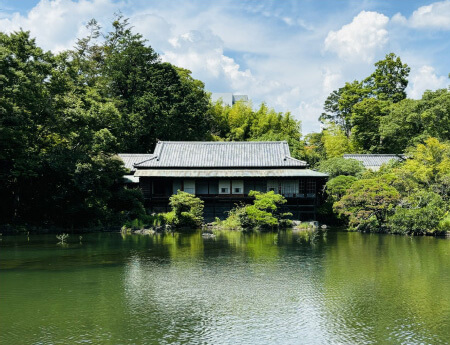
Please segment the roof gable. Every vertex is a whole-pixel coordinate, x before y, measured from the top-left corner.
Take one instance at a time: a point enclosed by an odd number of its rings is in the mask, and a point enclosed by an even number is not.
[[[153,156],[142,162],[135,164],[135,168],[234,168],[239,167],[246,168],[269,167],[306,167],[307,163],[291,157],[288,145],[286,141],[270,142],[181,142],[161,141],[157,143]]]

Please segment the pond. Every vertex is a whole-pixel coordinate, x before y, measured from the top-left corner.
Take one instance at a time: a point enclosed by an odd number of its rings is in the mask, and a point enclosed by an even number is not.
[[[146,236],[106,233],[83,235],[81,243],[77,235],[71,235],[66,246],[57,245],[56,236],[4,236],[0,243],[0,344],[297,344],[446,344],[450,339],[450,240],[430,237],[411,237],[340,232],[312,233],[287,231],[279,233],[247,234],[236,232],[221,232],[214,238],[203,238],[200,233]]]

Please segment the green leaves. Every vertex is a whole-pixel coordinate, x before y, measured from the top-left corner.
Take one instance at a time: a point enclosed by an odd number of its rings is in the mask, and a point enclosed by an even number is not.
[[[255,198],[252,205],[244,205],[238,206],[230,212],[228,218],[224,221],[219,223],[225,228],[234,228],[238,227],[243,230],[251,230],[256,229],[263,230],[276,229],[290,223],[284,218],[293,215],[289,213],[280,214],[278,206],[286,203],[286,199],[282,195],[277,194],[272,191],[265,193],[254,191],[250,191],[248,195]]]
[[[386,108],[391,104],[399,102],[406,98],[406,94],[405,90],[408,84],[407,78],[409,74],[410,69],[407,65],[402,63],[399,57],[390,52],[383,60],[378,61],[375,65],[376,69],[369,77],[360,82],[355,80],[351,83],[346,83],[345,86],[332,92],[325,102],[324,107],[325,112],[320,116],[319,120],[325,124],[330,122],[339,126],[348,138],[351,136],[352,140],[357,148],[364,152],[384,152],[385,148],[381,140],[380,129],[380,124],[383,118],[388,112]]]
[[[328,174],[330,178],[338,177],[339,175],[354,176],[360,177],[365,169],[362,163],[354,159],[347,159],[340,157],[335,157],[325,160],[321,161],[316,167],[318,171],[324,172]]]
[[[204,202],[200,199],[191,194],[182,191],[178,191],[177,194],[172,195],[169,200],[169,204],[172,209],[171,213],[173,214],[168,217],[171,219],[171,224],[177,228],[188,227],[198,227],[202,224],[203,220],[203,214]]]
[[[339,215],[348,217],[350,227],[359,230],[386,231],[385,226],[387,217],[391,214],[394,207],[400,198],[399,192],[393,187],[384,182],[382,178],[365,179],[354,182],[340,201],[336,202],[333,206],[334,209]]]

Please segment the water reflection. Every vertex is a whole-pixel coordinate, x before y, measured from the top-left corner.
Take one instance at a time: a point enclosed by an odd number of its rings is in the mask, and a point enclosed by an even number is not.
[[[433,238],[413,238],[352,233],[288,232],[264,233],[215,232],[216,238],[202,238],[201,233],[145,236],[123,236],[116,234],[95,234],[83,236],[83,241],[68,242],[68,247],[55,246],[54,237],[4,238],[0,245],[0,344],[73,344],[84,343],[107,344],[250,344],[314,344],[337,343],[372,344],[422,343],[445,344],[450,338],[450,296],[450,241]]]
[[[236,232],[219,232],[214,240],[203,240],[200,234],[192,234],[181,238],[163,236],[154,240],[165,244],[171,260],[156,261],[146,255],[133,255],[128,263],[124,283],[130,313],[142,314],[151,311],[153,317],[140,320],[142,328],[156,327],[150,320],[159,320],[158,332],[165,337],[158,340],[162,343],[170,343],[181,338],[188,343],[235,344],[252,343],[298,343],[298,334],[303,333],[310,343],[327,337],[327,330],[321,317],[320,297],[312,298],[317,292],[314,271],[320,268],[320,263],[299,253],[287,260],[286,255],[290,246],[297,246],[297,238],[308,247],[304,235],[291,233],[243,234]]]

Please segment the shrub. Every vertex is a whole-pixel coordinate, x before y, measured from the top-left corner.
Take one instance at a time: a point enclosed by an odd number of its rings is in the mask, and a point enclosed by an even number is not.
[[[278,205],[284,204],[287,200],[281,195],[277,194],[272,191],[265,193],[254,191],[250,191],[249,196],[253,196],[255,199],[252,205],[242,205],[238,206],[229,212],[227,219],[220,223],[220,226],[229,229],[233,229],[250,230],[257,229],[261,230],[276,229],[289,226],[292,222],[284,218],[293,214],[288,213],[279,213]]]
[[[413,194],[409,197],[403,200],[401,204],[395,208],[395,213],[389,218],[388,225],[389,228],[392,233],[411,234],[429,234],[441,232],[440,226],[440,221],[444,215],[444,204],[442,199],[437,193],[426,191],[420,191]],[[445,222],[441,224],[444,226]]]
[[[200,226],[203,222],[203,214],[204,202],[200,199],[191,194],[182,191],[178,191],[177,194],[172,195],[169,200],[169,204],[173,210],[164,216],[168,223],[172,225],[176,228],[190,227],[195,228]]]
[[[450,231],[450,215],[448,215],[440,221],[438,225],[438,230],[441,232],[446,232]]]
[[[123,188],[118,191],[112,199],[109,205],[114,212],[121,212],[123,216],[122,219],[130,219],[139,218],[145,216],[144,199],[141,189],[127,189]]]
[[[334,202],[339,200],[344,196],[346,192],[357,179],[357,178],[353,176],[340,175],[334,178],[333,178],[327,182],[326,187],[327,194],[329,195]]]
[[[381,178],[369,179],[359,180],[353,183],[341,200],[337,202],[333,205],[333,209],[341,216],[348,217],[349,221],[350,229],[354,230],[379,232],[382,231],[387,231],[386,226],[387,217],[392,214],[395,207],[400,199],[400,194],[395,188],[389,185]]]

